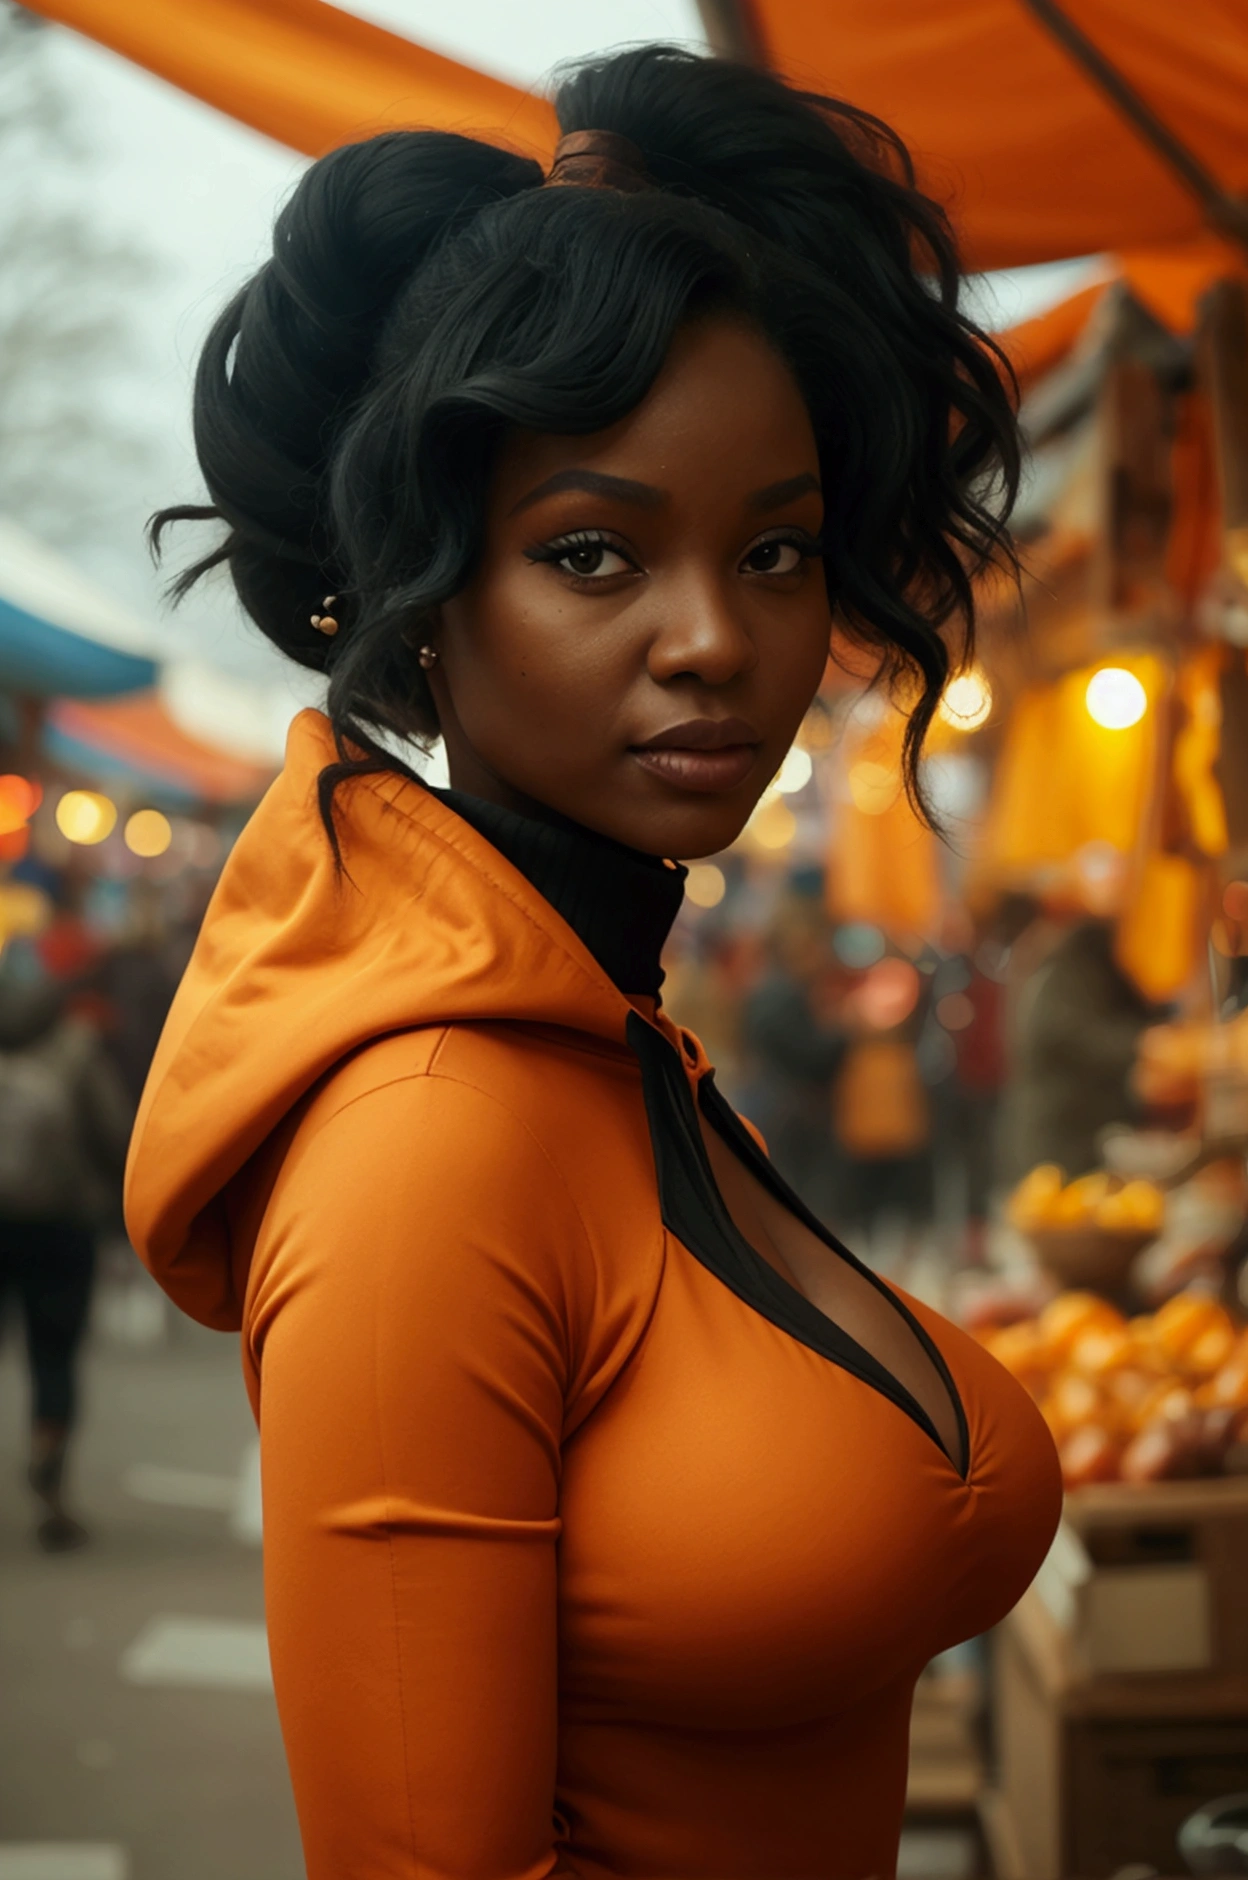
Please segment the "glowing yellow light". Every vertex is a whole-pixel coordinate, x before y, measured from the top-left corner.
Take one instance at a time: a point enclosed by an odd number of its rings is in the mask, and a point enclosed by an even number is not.
[[[138,811],[131,815],[125,824],[124,839],[127,846],[134,854],[147,859],[162,855],[169,847],[172,840],[172,828],[167,818],[159,810],[148,809]]]
[[[781,800],[774,798],[762,803],[752,818],[748,826],[756,842],[764,848],[778,850],[784,848],[793,840],[797,826],[795,816]]]
[[[712,908],[723,900],[726,888],[725,878],[722,871],[715,864],[701,863],[690,867],[685,886],[686,897],[697,907]]]
[[[848,781],[851,798],[856,808],[866,815],[883,815],[898,798],[901,788],[900,780],[896,772],[889,767],[869,759],[862,759],[852,765],[849,772]]]
[[[117,820],[116,806],[105,796],[96,792],[73,790],[62,796],[56,806],[55,819],[60,832],[73,843],[84,845],[93,845],[103,841],[112,832]]]
[[[1135,675],[1123,668],[1105,667],[1096,672],[1088,683],[1085,698],[1086,707],[1094,722],[1105,729],[1118,730],[1130,728],[1143,719],[1149,702],[1144,687]]]
[[[805,787],[813,773],[813,760],[807,751],[796,745],[787,753],[775,780],[775,787],[782,794],[796,793]]]
[[[993,708],[993,694],[984,676],[977,669],[957,675],[947,684],[937,712],[942,721],[953,729],[964,732],[975,730],[986,722]]]

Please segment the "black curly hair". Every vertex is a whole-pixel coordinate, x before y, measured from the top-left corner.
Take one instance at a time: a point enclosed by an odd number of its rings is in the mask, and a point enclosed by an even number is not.
[[[164,509],[150,525],[154,549],[173,520],[219,519],[226,538],[173,583],[179,599],[208,570],[227,563],[243,607],[271,641],[304,666],[328,671],[328,710],[342,760],[322,778],[322,808],[332,840],[333,788],[355,769],[400,768],[388,741],[437,736],[437,713],[414,651],[422,618],[464,585],[479,552],[495,444],[509,425],[574,435],[606,428],[640,404],[683,321],[725,310],[754,322],[790,366],[807,402],[819,449],[826,502],[825,563],[832,606],[843,631],[878,654],[888,676],[908,681],[907,785],[918,804],[921,745],[948,675],[972,647],[975,575],[990,561],[1013,562],[1006,522],[1020,473],[1013,379],[999,348],[958,309],[958,253],[943,211],[915,188],[907,151],[885,124],[843,103],[795,90],[761,70],[652,45],[582,64],[564,74],[554,99],[561,129],[617,132],[637,145],[657,188],[629,193],[602,187],[543,188],[538,164],[488,142],[432,131],[395,131],[333,152],[310,167],[276,221],[273,256],[223,310],[204,347],[195,384],[194,437],[211,504]],[[310,624],[329,593],[342,630],[329,640]]]

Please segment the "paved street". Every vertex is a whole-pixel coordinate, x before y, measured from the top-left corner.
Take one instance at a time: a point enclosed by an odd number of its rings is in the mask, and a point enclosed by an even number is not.
[[[31,1508],[22,1477],[25,1383],[16,1325],[9,1324],[0,1360],[0,1613],[0,1880],[298,1880],[304,1871],[263,1653],[260,1552],[231,1533],[253,1435],[234,1342],[173,1319],[153,1342],[158,1302],[144,1291],[119,1298],[111,1288],[100,1302],[114,1333],[96,1332],[86,1369],[86,1416],[74,1472],[77,1504],[94,1540],[82,1553],[48,1559],[33,1545]]]

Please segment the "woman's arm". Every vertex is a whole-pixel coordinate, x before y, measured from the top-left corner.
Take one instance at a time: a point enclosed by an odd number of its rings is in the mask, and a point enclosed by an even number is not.
[[[268,1621],[277,1696],[311,1880],[532,1880],[558,1871],[551,1838],[556,1740],[556,1551],[561,1430],[569,1365],[569,1273],[586,1259],[581,1227],[555,1172],[528,1130],[486,1093],[432,1074],[407,1078],[357,1096],[316,1128],[320,1102],[289,1151],[265,1215],[249,1319],[249,1340],[259,1365]]]

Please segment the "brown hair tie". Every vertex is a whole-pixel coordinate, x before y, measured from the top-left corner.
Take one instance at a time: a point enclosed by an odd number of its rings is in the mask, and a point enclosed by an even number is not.
[[[556,147],[550,170],[545,179],[545,186],[571,185],[612,188],[631,193],[657,187],[647,169],[642,151],[629,139],[614,133],[590,130],[572,133],[562,137]]]

